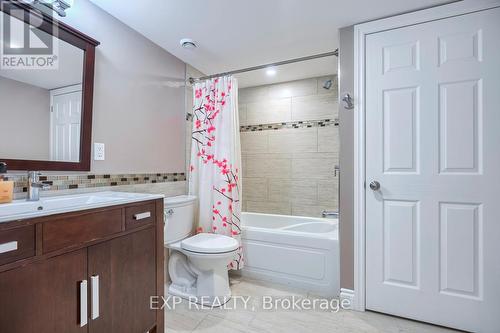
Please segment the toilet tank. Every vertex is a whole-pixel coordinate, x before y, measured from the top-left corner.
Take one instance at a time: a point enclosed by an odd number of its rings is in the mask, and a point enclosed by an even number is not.
[[[195,216],[194,217],[197,200],[196,196],[182,195],[180,196],[164,198],[164,217],[165,221],[164,232],[164,243],[167,244],[173,243],[179,241],[192,235],[194,226]]]

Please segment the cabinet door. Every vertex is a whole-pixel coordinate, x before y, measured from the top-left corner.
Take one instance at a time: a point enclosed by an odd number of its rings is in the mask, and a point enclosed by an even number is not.
[[[107,333],[112,332],[129,333],[146,332],[154,326],[156,318],[156,312],[150,309],[150,297],[156,295],[155,242],[155,228],[150,228],[141,231],[90,247],[88,254],[89,281],[95,281],[98,276],[99,284],[98,290],[99,312],[95,311],[96,305],[96,298],[92,299],[93,291],[97,286],[90,284],[90,316],[89,333]],[[98,317],[92,320],[93,315]]]
[[[73,333],[80,333],[87,332],[88,326],[80,327],[80,283],[87,278],[87,253],[85,248],[71,253],[55,257],[38,263],[34,263],[27,266],[0,273],[0,332],[19,333],[52,333],[56,332]]]

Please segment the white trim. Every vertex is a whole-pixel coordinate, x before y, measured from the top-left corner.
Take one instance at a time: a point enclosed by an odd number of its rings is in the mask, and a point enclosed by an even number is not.
[[[67,94],[75,92],[82,92],[82,84],[75,84],[69,86],[53,89],[50,90],[50,124],[49,129],[50,133],[49,138],[49,151],[50,159],[54,161],[53,141],[54,143],[53,132],[53,124],[54,120],[53,115],[53,109],[54,97],[60,95]],[[82,103],[83,105],[83,100]]]
[[[353,302],[355,298],[354,295],[354,290],[350,289],[342,288],[340,290],[340,298],[339,296],[341,306],[345,309],[352,309]]]
[[[82,91],[82,84],[74,84],[76,85],[72,85],[64,87],[53,89],[50,90],[51,97],[52,96],[53,96],[71,93],[73,92]]]
[[[379,20],[354,26],[354,95],[355,99],[354,118],[354,232],[354,277],[353,310],[364,311],[366,295],[365,284],[365,183],[365,108],[364,104],[365,88],[365,45],[366,35],[387,30],[408,26],[489,9],[500,6],[500,0],[466,0],[462,1]]]

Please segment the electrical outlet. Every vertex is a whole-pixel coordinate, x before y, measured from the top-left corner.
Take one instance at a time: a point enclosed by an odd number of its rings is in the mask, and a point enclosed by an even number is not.
[[[94,143],[94,160],[105,160],[105,144],[103,143]]]

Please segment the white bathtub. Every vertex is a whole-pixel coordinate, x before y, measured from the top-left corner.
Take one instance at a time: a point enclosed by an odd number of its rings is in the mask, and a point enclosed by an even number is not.
[[[322,296],[339,296],[339,260],[338,221],[334,219],[313,218],[253,213],[242,213],[242,238],[245,260],[245,266],[240,274],[251,278],[285,284],[306,290]]]

